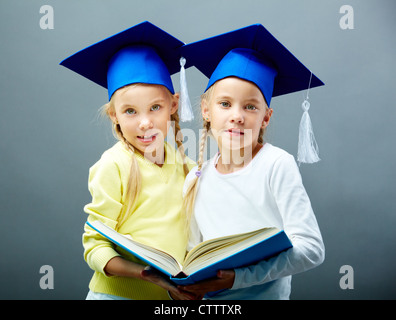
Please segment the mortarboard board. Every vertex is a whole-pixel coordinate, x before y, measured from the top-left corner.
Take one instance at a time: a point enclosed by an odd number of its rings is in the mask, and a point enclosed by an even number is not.
[[[147,21],[145,21],[130,28],[105,39],[90,46],[76,53],[62,61],[60,64],[85,77],[103,87],[108,89],[109,100],[115,91],[123,86],[135,83],[144,83],[164,85],[174,95],[174,90],[170,75],[180,71],[180,49],[184,43]]]
[[[217,81],[230,76],[235,76],[255,83],[263,94],[269,107],[272,97],[294,92],[323,85],[323,82],[314,75],[270,33],[260,24],[256,24],[185,45],[182,49],[182,55],[187,59],[188,65],[192,64],[210,79],[206,90]]]

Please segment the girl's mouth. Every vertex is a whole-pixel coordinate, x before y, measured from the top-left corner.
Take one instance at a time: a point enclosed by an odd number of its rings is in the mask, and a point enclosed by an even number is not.
[[[157,132],[156,134],[148,136],[137,136],[138,139],[143,143],[149,143],[153,142],[156,138],[158,134]]]
[[[234,128],[230,129],[228,129],[227,132],[232,136],[240,136],[244,135],[244,132],[242,130]]]

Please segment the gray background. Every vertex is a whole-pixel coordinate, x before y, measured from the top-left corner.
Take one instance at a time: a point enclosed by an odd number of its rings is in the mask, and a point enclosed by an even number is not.
[[[61,60],[84,47],[145,20],[149,20],[185,42],[190,42],[255,23],[262,23],[304,63],[325,82],[327,86],[310,91],[311,115],[322,161],[314,165],[301,165],[301,172],[322,232],[326,247],[326,259],[323,265],[311,271],[293,277],[293,299],[396,299],[395,257],[396,187],[395,73],[395,21],[396,3],[392,0],[371,1],[261,0],[139,1],[67,0],[1,0],[0,5],[0,215],[0,299],[84,299],[92,272],[82,259],[81,235],[86,217],[82,207],[91,199],[87,187],[88,169],[114,141],[107,120],[99,118],[97,110],[107,99],[107,91],[58,65]],[[267,138],[272,143],[296,155],[298,126],[302,112],[300,107],[305,93],[296,93],[273,100],[274,115]],[[195,69],[187,69],[191,99],[196,103],[207,80]],[[354,8],[354,30],[342,30],[338,24],[342,16],[338,11],[346,3]],[[54,270],[54,290],[42,290],[39,285],[41,265],[51,265]],[[342,290],[339,285],[340,269],[345,264],[354,268],[354,290]],[[40,25],[40,7],[47,4],[54,8],[54,30],[41,30]],[[192,125],[196,131],[201,126],[198,120]],[[178,90],[178,76],[174,84]]]

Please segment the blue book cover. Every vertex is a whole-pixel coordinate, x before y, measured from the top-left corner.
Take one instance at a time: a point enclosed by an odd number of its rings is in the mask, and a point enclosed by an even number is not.
[[[131,237],[123,235],[99,221],[87,222],[88,225],[115,244],[166,275],[175,283],[179,285],[187,285],[216,276],[218,270],[226,270],[250,265],[262,260],[270,258],[292,247],[291,243],[284,231],[273,228],[266,228],[246,233],[214,239],[201,243],[191,250],[187,256],[184,262],[178,262],[172,256],[165,252],[138,242],[134,241]]]
[[[247,266],[272,257],[292,247],[291,243],[284,231],[280,231],[275,234],[238,252],[226,257],[225,258],[195,272],[189,275],[180,274],[175,277],[171,277],[172,281],[179,285],[187,285],[207,279],[211,278],[216,276],[218,270],[224,270],[237,268]]]

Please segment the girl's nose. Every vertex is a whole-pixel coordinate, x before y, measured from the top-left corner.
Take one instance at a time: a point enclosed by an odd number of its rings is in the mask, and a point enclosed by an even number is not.
[[[142,118],[139,124],[139,129],[143,130],[147,130],[153,128],[153,123],[150,118],[146,117]]]
[[[244,122],[244,118],[242,113],[239,109],[235,109],[232,114],[230,120],[231,122],[236,123],[242,124]]]

